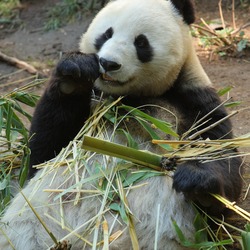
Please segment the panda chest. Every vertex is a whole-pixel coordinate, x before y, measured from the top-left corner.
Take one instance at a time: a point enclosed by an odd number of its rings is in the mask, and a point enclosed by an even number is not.
[[[138,101],[126,99],[122,100],[122,105],[119,101],[119,104],[114,106],[105,114],[103,119],[104,123],[103,128],[104,132],[103,136],[105,140],[112,141],[123,145],[136,147],[142,150],[148,150],[154,152],[159,152],[159,148],[152,144],[152,139],[173,139],[171,135],[167,131],[168,126],[170,131],[176,131],[177,127],[176,121],[175,110],[165,101],[159,98],[148,98],[145,100],[138,100]]]

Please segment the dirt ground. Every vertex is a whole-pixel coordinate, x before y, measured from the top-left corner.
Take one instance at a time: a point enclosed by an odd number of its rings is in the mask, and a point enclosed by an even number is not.
[[[94,14],[88,13],[79,20],[68,24],[62,28],[52,31],[44,31],[43,27],[48,9],[53,7],[58,0],[45,1],[25,1],[20,11],[21,27],[12,29],[0,26],[0,50],[10,56],[14,56],[31,64],[44,74],[48,75],[52,67],[59,58],[62,52],[77,49],[80,36],[85,31]],[[240,110],[238,115],[232,118],[235,132],[237,136],[250,132],[250,90],[249,86],[250,82],[250,53],[236,57],[219,58],[218,56],[211,56],[211,53],[198,46],[198,41],[194,39],[195,45],[202,64],[217,90],[227,86],[232,86],[233,88],[230,93],[234,101],[241,101],[241,105],[236,108]],[[7,77],[3,77],[18,70],[14,67],[10,66],[5,63],[0,61],[0,95],[24,83],[12,83],[15,80],[30,76],[27,72],[21,72]],[[219,19],[218,0],[199,0],[197,4],[197,24],[201,17],[205,20]],[[242,8],[239,5],[236,9],[236,23],[237,27],[250,22],[250,7]],[[230,5],[225,3],[223,10],[224,18],[230,27],[232,23]],[[240,204],[250,212],[250,193],[242,203]],[[244,190],[245,193],[250,182],[249,167],[245,175],[246,183]],[[249,39],[250,36],[250,26],[244,30]]]

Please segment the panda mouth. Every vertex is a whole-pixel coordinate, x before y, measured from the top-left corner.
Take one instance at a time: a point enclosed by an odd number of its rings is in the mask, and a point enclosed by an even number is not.
[[[104,73],[102,75],[101,73],[101,78],[103,81],[112,82],[119,82],[108,75]]]
[[[106,73],[102,73],[100,76],[100,80],[104,82],[106,83],[104,84],[112,85],[113,87],[118,86],[122,86],[132,81],[133,79],[134,78],[129,79],[126,81],[120,81],[113,78],[107,74]]]
[[[113,78],[107,74],[103,73],[102,75],[101,73],[100,79],[106,83],[107,84],[114,85],[112,86],[119,85],[123,85],[127,83],[127,81],[125,82],[119,81]]]

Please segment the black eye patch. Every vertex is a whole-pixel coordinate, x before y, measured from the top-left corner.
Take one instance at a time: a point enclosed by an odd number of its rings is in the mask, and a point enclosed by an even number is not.
[[[111,38],[112,38],[114,32],[112,27],[109,28],[102,34],[96,39],[95,44],[95,48],[98,50],[100,50],[104,43]]]
[[[134,45],[136,49],[138,58],[142,63],[145,63],[151,61],[153,57],[153,49],[150,44],[146,36],[142,34],[141,34],[135,38]]]

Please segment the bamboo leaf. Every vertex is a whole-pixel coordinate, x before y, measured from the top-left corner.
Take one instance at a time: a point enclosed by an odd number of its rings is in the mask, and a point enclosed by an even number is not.
[[[7,186],[8,182],[7,179],[2,179],[4,180],[0,181],[0,191],[4,190]]]
[[[221,246],[232,244],[234,242],[230,239],[224,240],[218,241],[220,242],[206,241],[195,243],[188,241],[175,221],[173,221],[173,226],[182,245],[186,247],[194,248],[195,249],[212,249],[216,247]]]
[[[115,124],[117,120],[116,114],[117,113],[113,110],[116,109],[115,107],[113,108],[113,107],[109,109],[109,111],[108,109],[104,115],[105,119],[106,119],[112,123],[113,124]]]
[[[130,134],[126,131],[123,129],[118,129],[117,132],[119,132],[123,134],[124,134],[124,135],[126,138],[128,143],[128,147],[136,149],[138,149],[138,144],[131,135],[132,134]]]
[[[250,249],[250,232],[247,232],[245,231],[241,233],[243,246],[244,248],[244,250],[246,250]]]
[[[18,103],[14,103],[14,102],[11,104],[13,108],[14,109],[20,113],[21,114],[28,118],[29,121],[31,121],[32,117],[29,113],[27,113],[23,108],[22,109]]]
[[[28,92],[19,91],[18,93],[17,91],[13,97],[15,99],[31,107],[35,107],[35,106],[37,102],[40,97],[34,94],[26,93]]]
[[[152,127],[144,121],[140,119],[136,119],[147,132],[148,132],[152,139],[159,140],[160,138],[160,136],[156,133],[154,129],[152,129]]]
[[[131,175],[127,175],[127,176],[123,182],[123,186],[126,187],[136,183],[140,181],[145,180],[151,177],[162,175],[162,172],[156,171],[152,171],[149,169],[145,169],[145,171],[140,171],[136,173],[132,173]]]
[[[227,86],[227,87],[221,89],[217,91],[217,94],[220,96],[222,96],[229,92],[232,88],[231,86]]]
[[[226,103],[224,106],[228,108],[236,107],[237,106],[241,104],[241,102],[240,101],[236,101],[234,102]]]
[[[241,233],[243,246],[244,248],[244,250],[246,250],[250,249],[250,225],[248,222],[245,226],[246,231],[244,231]]]
[[[4,98],[0,98],[0,106],[4,105],[5,103],[6,105],[6,100]]]
[[[137,120],[141,125],[149,134],[153,140],[160,140],[160,136],[153,130],[155,129],[151,129],[153,128],[147,124],[147,123],[140,119],[137,119]],[[165,149],[169,151],[173,150],[172,149],[172,147],[170,145],[166,144],[160,144],[158,145]]]
[[[178,138],[179,137],[177,133],[171,128],[172,126],[171,124],[166,122],[159,119],[157,119],[143,112],[138,109],[136,109],[133,107],[124,105],[119,107],[128,111],[135,116],[146,119],[148,121],[149,121],[155,126],[163,132],[167,134],[171,135]]]
[[[8,114],[7,117],[7,122],[10,122],[10,124],[6,126],[10,126],[10,130],[13,131],[17,130],[24,138],[26,142],[28,139],[28,131],[25,127],[23,123],[19,117],[13,111],[10,105],[9,104],[10,109]],[[9,118],[10,115],[10,120],[8,120]],[[11,140],[11,137],[8,139]]]
[[[123,221],[128,225],[129,223],[129,219],[127,215],[127,212],[125,208],[124,203],[121,203],[120,210],[120,215]]]
[[[7,102],[5,106],[5,107],[7,115],[6,120],[6,137],[9,142],[10,142],[11,138],[10,139],[11,129],[12,122],[13,112],[10,105]]]
[[[4,107],[0,106],[0,134],[1,134],[3,127],[4,122],[4,118],[3,113],[4,113],[3,108]]]
[[[176,233],[177,233],[177,235],[181,243],[184,245],[184,244],[186,241],[186,239],[184,235],[179,227],[176,222],[177,221],[173,221],[172,223]]]
[[[129,221],[128,217],[126,213],[125,207],[124,207],[123,203],[119,204],[117,203],[113,203],[111,204],[110,205],[110,209],[111,209],[119,213],[123,221],[128,225]]]
[[[24,155],[22,159],[21,168],[21,170],[19,176],[19,181],[20,187],[23,187],[27,179],[29,167],[29,163],[30,159],[29,150],[28,148],[24,148]]]
[[[120,205],[117,203],[111,203],[113,204],[109,204],[111,205],[109,206],[111,210],[118,212],[120,211]]]

